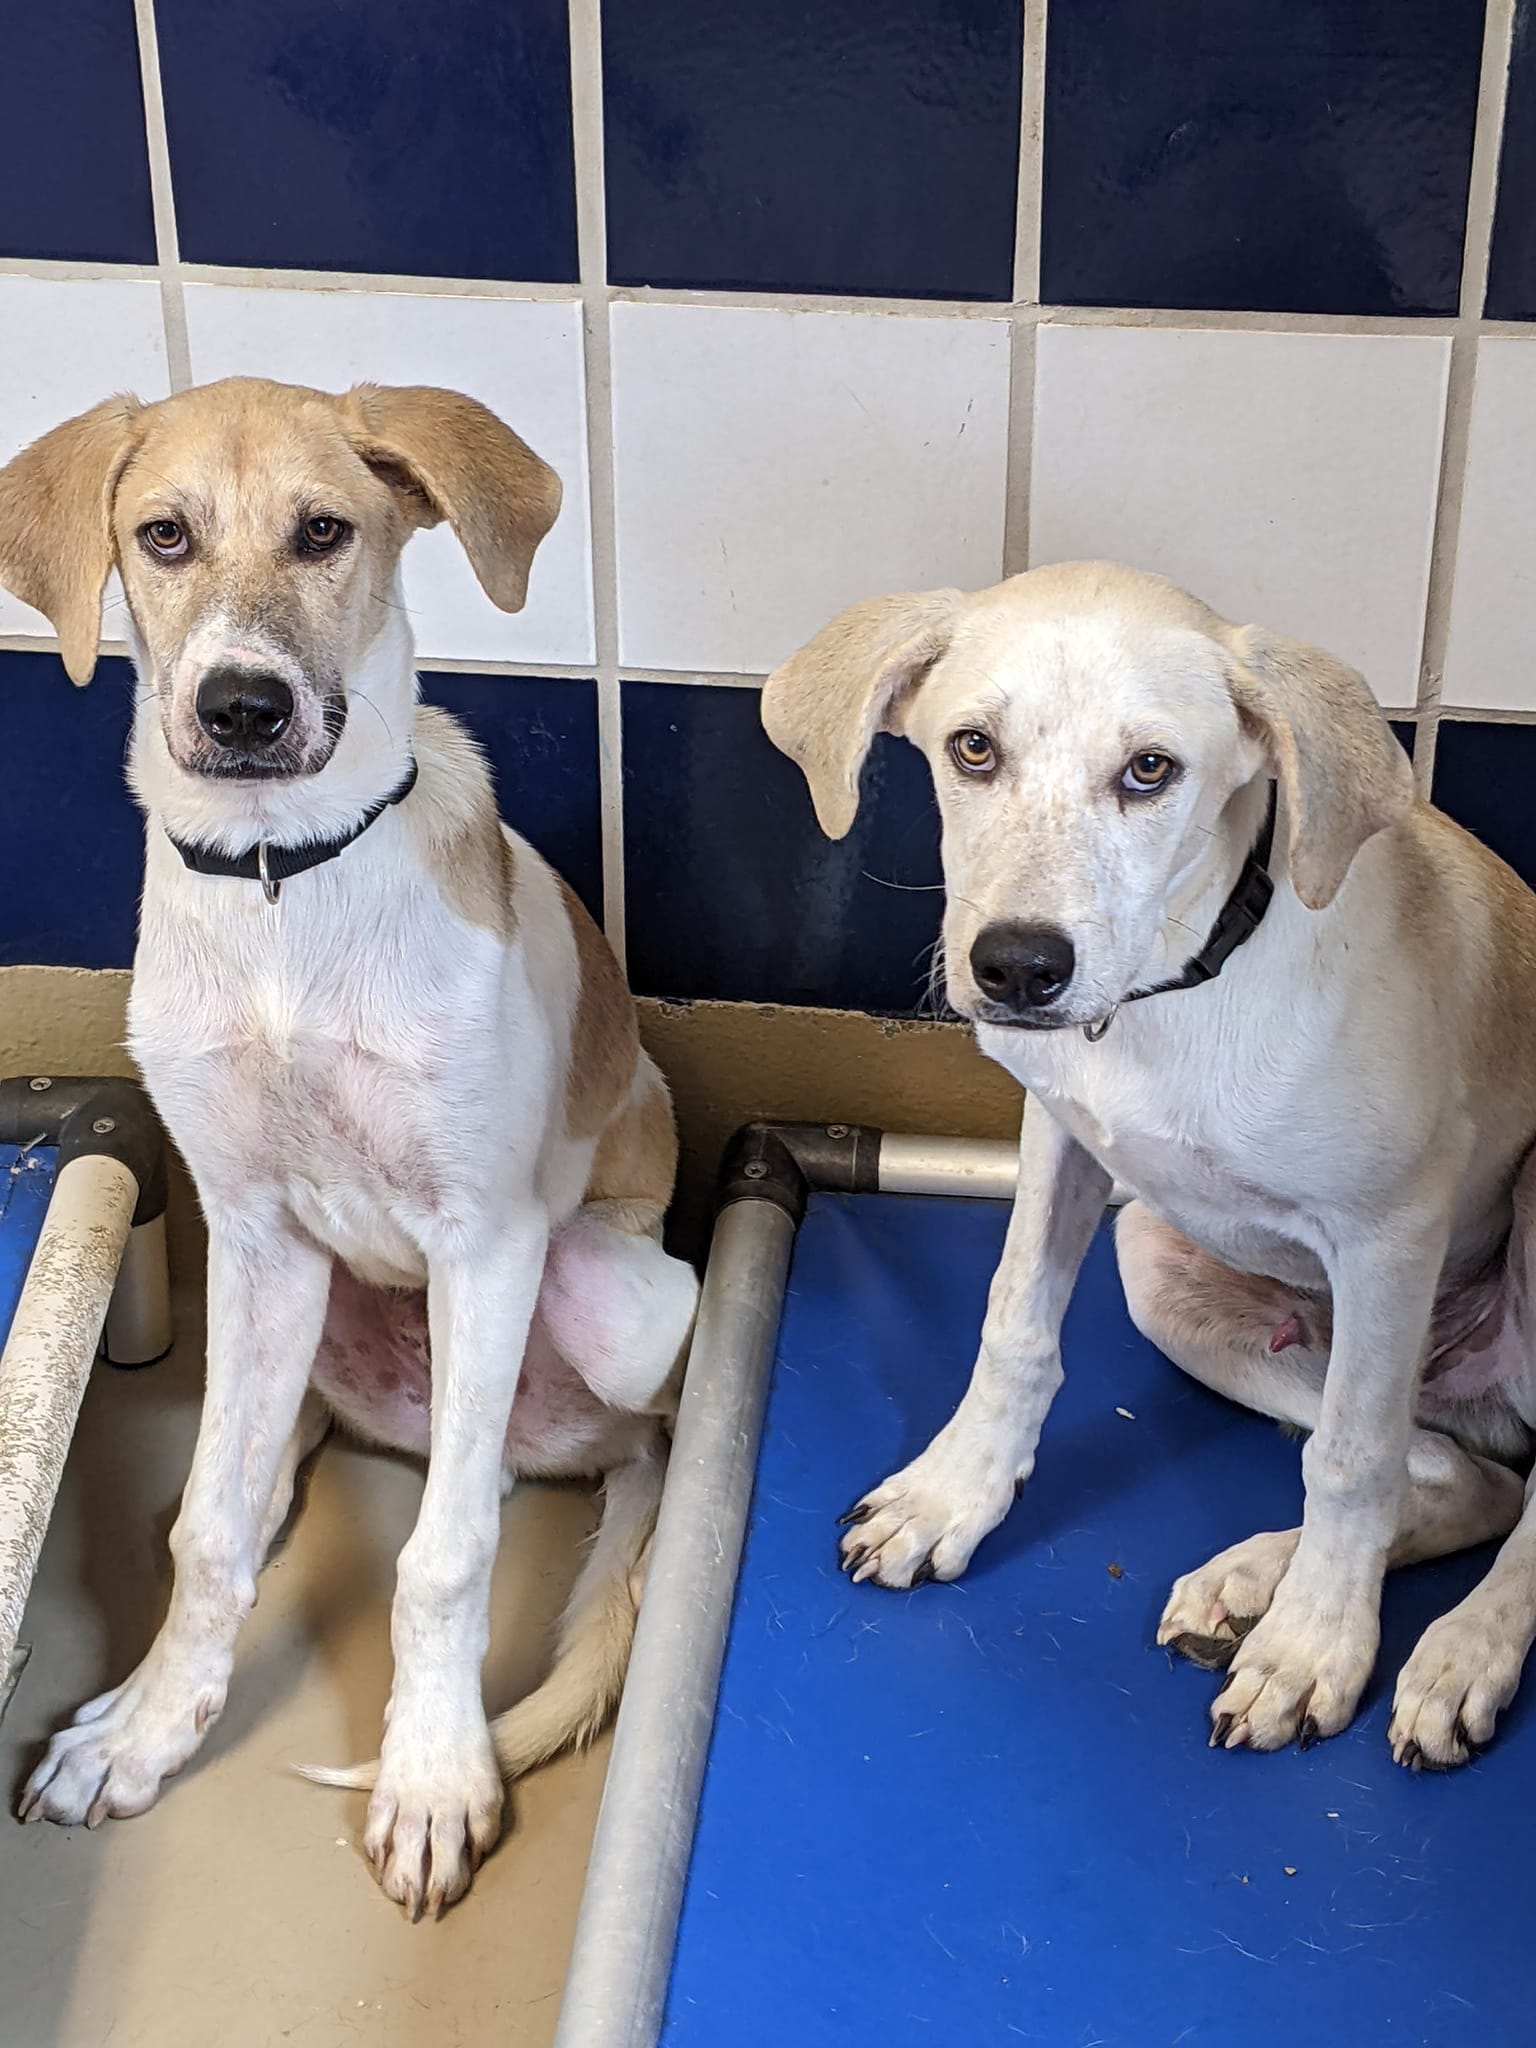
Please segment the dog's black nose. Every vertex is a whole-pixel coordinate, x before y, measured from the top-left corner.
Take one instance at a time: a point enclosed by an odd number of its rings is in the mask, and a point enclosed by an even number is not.
[[[294,702],[290,686],[275,674],[247,667],[225,667],[212,670],[200,681],[195,698],[195,711],[202,730],[220,747],[242,752],[257,752],[273,744],[286,730],[293,716]]]
[[[969,962],[978,988],[989,999],[1017,1013],[1047,1008],[1063,994],[1075,972],[1075,953],[1071,939],[1061,930],[1047,925],[1006,922],[985,926],[973,943]]]

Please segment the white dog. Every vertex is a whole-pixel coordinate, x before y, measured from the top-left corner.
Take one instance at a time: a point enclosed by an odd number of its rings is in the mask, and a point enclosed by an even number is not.
[[[430,1458],[419,1520],[400,1558],[393,1614],[394,1679],[380,1764],[332,1780],[374,1785],[364,1841],[386,1891],[416,1915],[456,1899],[500,1829],[502,1780],[596,1729],[612,1707],[627,1663],[640,1565],[660,1494],[669,1390],[695,1307],[695,1279],[658,1241],[677,1157],[668,1093],[642,1049],[620,970],[582,907],[528,844],[500,825],[482,758],[451,718],[419,706],[398,559],[412,530],[448,520],[491,599],[515,611],[561,495],[555,474],[481,405],[444,390],[359,388],[344,396],[238,379],[146,406],[115,399],[49,433],[0,472],[0,580],[52,619],[74,681],[91,676],[108,572],[121,570],[139,692],[130,774],[147,816],[147,875],[130,1009],[132,1046],[158,1108],[193,1172],[209,1231],[207,1394],[193,1466],[172,1540],[176,1576],[169,1617],[142,1665],[57,1735],[22,1798],[26,1818],[89,1823],[142,1811],[193,1754],[224,1703],[236,1638],[302,1461],[334,1414],[367,1437]],[[606,1474],[605,1520],[567,1611],[554,1672],[541,1690],[488,1730],[480,1682],[501,1497],[516,1475]]]
[[[1269,1749],[1338,1732],[1351,1718],[1377,1654],[1383,1570],[1514,1531],[1486,1582],[1427,1632],[1400,1678],[1390,1739],[1401,1762],[1448,1767],[1490,1737],[1536,1631],[1536,1522],[1515,1472],[1536,1422],[1531,1312],[1536,1105],[1536,898],[1506,867],[1414,794],[1409,764],[1361,677],[1325,654],[1223,620],[1163,580],[1105,564],[1043,568],[971,597],[948,591],[875,600],[846,612],[768,679],[762,712],[770,736],[804,768],[823,829],[841,837],[855,817],[861,763],[877,730],[903,732],[929,758],[943,820],[948,993],[987,1051],[1027,1088],[1017,1197],[969,1391],[931,1447],[851,1510],[843,1558],[855,1577],[894,1587],[958,1576],[1031,1473],[1043,1419],[1061,1379],[1058,1332],[1081,1259],[1116,1179],[1137,1197],[1118,1224],[1120,1268],[1137,1325],[1189,1374],[1249,1406],[1308,1432],[1304,1526],[1241,1543],[1174,1587],[1159,1638],[1229,1672],[1213,1710],[1213,1743]]]

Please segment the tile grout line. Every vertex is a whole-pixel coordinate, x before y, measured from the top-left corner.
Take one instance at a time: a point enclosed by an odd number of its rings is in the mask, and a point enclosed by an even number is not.
[[[219,287],[260,288],[341,295],[352,292],[369,294],[536,303],[575,303],[582,297],[579,283],[456,277],[426,274],[247,267],[188,262],[181,266],[186,281]]]
[[[151,190],[168,375],[172,392],[185,390],[192,382],[188,333],[157,34],[153,0],[134,0]]]
[[[612,357],[607,276],[601,13],[601,0],[570,0],[569,25],[580,294],[583,312],[585,404],[598,719],[604,930],[622,969],[626,967],[622,699],[618,661],[616,501],[612,393]]]
[[[589,296],[613,305],[654,305],[721,310],[820,313],[831,315],[1010,321],[1025,327],[1041,324],[1132,329],[1177,328],[1216,332],[1298,333],[1340,337],[1367,336],[1435,337],[1452,335],[1464,326],[1486,334],[1526,338],[1536,335],[1536,322],[1489,318],[1460,320],[1454,315],[1383,315],[1218,308],[1034,303],[1026,300],[954,300],[803,293],[759,293],[721,288],[698,290],[604,285],[593,292],[580,285],[531,281],[449,278],[410,274],[237,268],[178,261],[176,268],[182,282],[232,288],[498,300],[528,303],[585,303]],[[32,277],[46,281],[154,281],[162,274],[157,266],[0,256],[0,277]]]
[[[0,278],[29,278],[47,282],[106,281],[137,282],[158,282],[161,275],[157,264],[135,264],[104,261],[61,260],[32,257],[3,256],[0,260]]]
[[[174,266],[180,282],[232,288],[497,300],[525,303],[603,303],[858,316],[1009,321],[1025,329],[1043,324],[1126,329],[1171,328],[1213,332],[1310,334],[1346,338],[1363,336],[1448,337],[1462,329],[1523,339],[1536,337],[1536,322],[1443,315],[1381,315],[1210,308],[1064,304],[741,291],[557,284],[529,281],[447,278],[396,273],[247,269],[178,261]],[[155,281],[162,276],[162,266],[0,256],[0,277],[31,277],[46,281]]]
[[[1457,552],[1466,482],[1472,405],[1495,212],[1513,33],[1514,0],[1488,0],[1467,200],[1463,259],[1456,324],[1451,336],[1440,466],[1426,586],[1414,772],[1420,793],[1427,798],[1433,788]]]
[[[1040,278],[1045,74],[1046,0],[1023,0],[1019,167],[1017,182],[1009,355],[1009,376],[1002,569],[1005,578],[1028,568]]]
[[[445,655],[417,656],[415,666],[420,672],[507,679],[594,682],[596,663],[563,663]],[[766,679],[766,671],[733,671],[615,665],[616,680],[660,683],[675,686],[709,688],[760,689]],[[0,652],[58,654],[60,641],[51,632],[0,632]],[[101,643],[103,653],[126,653],[127,642],[104,636]]]
[[[475,676],[489,679],[594,682],[595,663],[564,663],[440,655],[417,657],[416,668],[423,673]],[[726,671],[683,667],[674,669],[618,664],[614,673],[619,682],[648,682],[683,688],[760,690],[766,678],[766,671]],[[1438,708],[1458,722],[1536,726],[1536,709],[1446,705]],[[0,652],[58,654],[58,638],[48,633],[0,632]],[[1418,724],[1424,715],[1418,706],[1385,706],[1393,722]],[[100,644],[103,655],[127,655],[127,643],[105,636]]]

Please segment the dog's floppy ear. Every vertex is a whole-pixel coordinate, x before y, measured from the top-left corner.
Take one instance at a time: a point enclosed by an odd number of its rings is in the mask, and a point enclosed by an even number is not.
[[[89,682],[94,671],[100,637],[102,592],[115,561],[112,509],[117,484],[135,444],[139,402],[129,397],[115,397],[46,433],[0,470],[0,583],[48,617],[58,635],[64,667],[77,686]]]
[[[1318,911],[1332,902],[1362,844],[1409,813],[1415,798],[1413,770],[1364,678],[1346,664],[1318,650],[1250,626],[1235,631],[1230,643],[1238,665],[1229,681],[1240,713],[1261,731],[1285,796],[1290,823],[1289,872],[1295,893],[1308,908]]]
[[[359,385],[346,396],[350,435],[359,456],[397,492],[412,526],[431,527],[446,519],[458,538],[484,591],[500,609],[512,613],[524,607],[532,558],[559,514],[562,491],[559,476],[492,412],[473,398],[439,388]]]
[[[761,717],[769,739],[803,769],[822,830],[834,840],[846,836],[858,810],[860,771],[877,731],[899,729],[901,703],[948,646],[963,595],[956,590],[890,596],[864,602],[843,612],[767,678],[762,694]]]

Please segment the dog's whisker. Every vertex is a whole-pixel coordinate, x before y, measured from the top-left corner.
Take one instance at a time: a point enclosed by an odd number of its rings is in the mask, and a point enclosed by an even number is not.
[[[379,721],[387,737],[393,740],[396,736],[395,729],[387,717],[366,692],[353,687],[348,690],[349,701],[356,701],[367,706]]]
[[[861,878],[888,889],[905,893],[943,893],[944,883],[924,885],[907,884],[891,879],[878,876],[867,870],[860,870]]]
[[[917,1009],[917,1015],[930,1014],[938,1020],[956,1015],[947,1001],[946,986],[947,969],[944,939],[941,933],[928,949],[928,968],[925,987]]]

